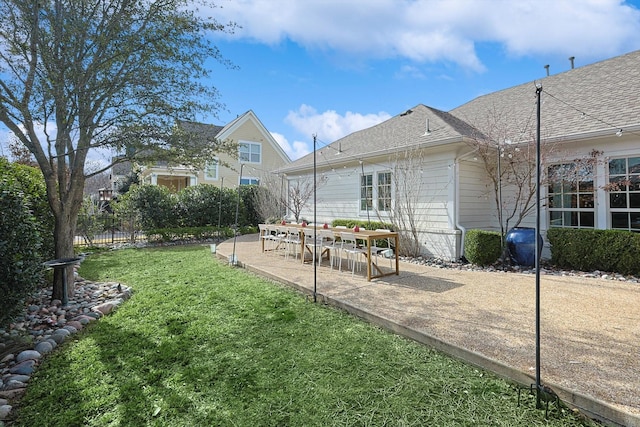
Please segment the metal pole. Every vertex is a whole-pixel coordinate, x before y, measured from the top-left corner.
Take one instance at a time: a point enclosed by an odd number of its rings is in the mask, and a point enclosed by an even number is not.
[[[541,192],[540,188],[541,184],[541,164],[540,143],[541,133],[540,129],[541,115],[541,100],[542,84],[536,83],[537,109],[537,121],[536,144],[536,216],[535,239],[535,268],[536,306],[536,340],[535,344],[536,348],[536,384],[537,394],[536,405],[538,409],[542,408],[541,393],[542,390],[540,368],[540,248],[539,236],[540,230],[540,202]]]
[[[237,193],[237,199],[235,217],[235,221],[234,228],[235,226],[234,235],[234,239],[232,257],[231,261],[232,265],[237,265],[236,252],[236,243],[238,231],[238,217],[239,213],[240,193],[240,189],[244,164],[241,164],[240,174],[238,182]]]
[[[218,240],[220,240],[221,219],[221,212],[223,191],[223,187],[224,177],[221,177],[221,181],[219,197],[219,208],[218,227],[217,232],[218,236]]]
[[[314,302],[317,302],[317,264],[316,260],[317,254],[317,204],[316,206],[317,198],[316,162],[316,142],[317,138],[315,134],[313,136],[314,151],[313,162],[313,174],[314,178],[313,195],[313,218],[314,228],[313,257],[312,261],[314,266],[314,281],[313,296]],[[304,251],[302,255],[304,258]]]

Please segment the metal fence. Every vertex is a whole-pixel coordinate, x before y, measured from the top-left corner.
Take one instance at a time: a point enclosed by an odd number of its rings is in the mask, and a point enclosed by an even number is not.
[[[78,219],[78,223],[74,240],[74,245],[80,247],[113,245],[123,243],[133,243],[146,239],[139,227],[135,218],[121,218],[112,213],[106,212],[102,212],[94,215],[80,215]]]

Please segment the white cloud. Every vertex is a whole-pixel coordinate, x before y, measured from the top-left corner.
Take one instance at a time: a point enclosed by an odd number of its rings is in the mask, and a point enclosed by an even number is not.
[[[271,132],[271,134],[277,142],[289,157],[293,160],[297,159],[311,152],[311,150],[308,143],[300,141],[295,141],[291,144],[284,135],[275,132]]]
[[[329,143],[356,131],[370,127],[388,119],[392,116],[385,112],[365,114],[355,113],[349,111],[342,115],[331,109],[321,113],[311,106],[303,104],[299,107],[297,111],[289,111],[285,121],[302,134],[308,134],[310,138],[315,134],[319,140],[325,143]]]
[[[233,36],[270,44],[277,44],[286,38],[309,49],[347,53],[365,58],[405,58],[418,63],[446,61],[477,72],[485,69],[476,51],[478,43],[495,43],[514,56],[538,54],[553,55],[576,55],[586,60],[610,56],[637,48],[640,41],[640,10],[621,0],[582,0],[578,3],[574,0],[492,0],[480,1],[458,0],[278,0],[229,0],[219,3],[221,8],[213,10],[214,15],[220,22],[233,21],[243,26]]]

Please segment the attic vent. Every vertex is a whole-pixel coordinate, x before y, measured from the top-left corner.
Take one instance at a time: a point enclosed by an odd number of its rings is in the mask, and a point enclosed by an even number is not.
[[[569,60],[571,65],[571,69],[574,69],[574,62],[575,58],[576,57],[572,56],[568,58],[570,59]]]
[[[546,70],[546,75],[549,76],[550,74],[549,70],[550,66],[549,64],[545,65],[544,67]]]
[[[405,116],[410,114],[414,111],[410,109],[409,109],[404,112],[399,115],[401,116]]]

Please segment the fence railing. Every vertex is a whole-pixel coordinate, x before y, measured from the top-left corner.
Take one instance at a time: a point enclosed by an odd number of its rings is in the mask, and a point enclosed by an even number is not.
[[[134,218],[123,219],[109,212],[104,212],[93,215],[80,215],[78,219],[78,223],[74,240],[74,246],[98,246],[111,245],[121,243],[134,243],[146,238],[139,228],[137,222]]]

